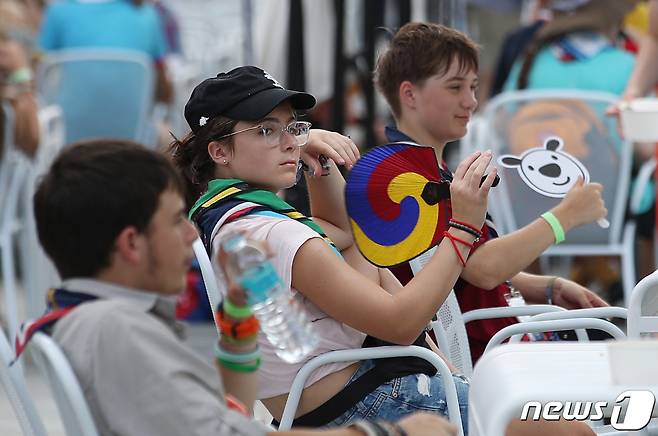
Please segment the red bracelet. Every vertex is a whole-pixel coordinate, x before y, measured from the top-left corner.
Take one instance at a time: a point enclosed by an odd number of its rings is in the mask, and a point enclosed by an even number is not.
[[[466,262],[465,261],[462,255],[457,246],[455,239],[456,239],[454,235],[451,235],[448,231],[444,231],[443,236],[450,240],[455,252],[463,267],[465,267]]]
[[[444,233],[448,233],[450,235],[449,237],[450,239],[460,243],[472,249],[474,248],[474,244],[467,241],[459,238],[456,236],[451,234],[447,231]]]

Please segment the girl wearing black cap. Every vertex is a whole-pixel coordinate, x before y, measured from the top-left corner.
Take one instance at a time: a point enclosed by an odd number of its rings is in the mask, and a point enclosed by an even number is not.
[[[353,244],[343,198],[344,181],[335,164],[350,166],[358,156],[358,151],[350,140],[338,134],[311,131],[308,123],[297,121],[296,111],[312,108],[316,100],[309,94],[286,90],[272,77],[256,67],[242,67],[203,81],[194,91],[184,111],[193,133],[172,145],[173,156],[188,183],[188,200],[198,200],[190,212],[216,265],[220,241],[230,231],[248,232],[251,238],[266,241],[273,253],[272,263],[291,293],[312,321],[319,340],[315,355],[335,350],[361,347],[367,335],[398,344],[411,344],[424,336],[424,329],[445,299],[462,270],[475,236],[470,232],[451,228],[429,263],[407,286],[402,287],[388,270],[376,268],[363,259]],[[310,378],[302,396],[295,425],[314,426],[344,424],[368,416],[395,420],[418,409],[443,415],[447,414],[442,380],[422,365],[396,362],[394,373],[370,361],[325,365]],[[451,189],[453,218],[479,230],[483,225],[488,193],[497,171],[492,171],[480,188],[479,183],[491,159],[491,154],[477,152],[459,164]],[[276,419],[280,418],[293,378],[304,363],[288,364],[279,359],[263,335],[259,339],[262,362],[258,396]],[[300,157],[311,169],[308,180],[313,220],[304,217],[276,196],[276,192],[295,184]],[[377,376],[381,382],[348,403],[338,393],[356,389],[354,380]],[[464,377],[454,376],[465,430],[468,386]],[[328,157],[329,175],[321,178],[320,154]],[[216,268],[220,288],[226,288],[223,272]]]

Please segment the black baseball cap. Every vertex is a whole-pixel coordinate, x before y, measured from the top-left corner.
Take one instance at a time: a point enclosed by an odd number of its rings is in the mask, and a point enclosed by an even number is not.
[[[264,117],[280,104],[285,101],[289,101],[294,109],[310,109],[315,105],[316,101],[312,95],[304,92],[293,91],[284,89],[273,77],[260,68],[253,66],[242,66],[225,73],[220,73],[215,77],[206,79],[194,89],[185,107],[184,115],[192,131],[196,132],[204,126],[208,120],[220,115],[236,120],[258,120]]]

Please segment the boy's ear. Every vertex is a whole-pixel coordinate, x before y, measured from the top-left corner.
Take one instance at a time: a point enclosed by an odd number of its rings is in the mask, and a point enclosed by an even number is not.
[[[225,164],[229,161],[229,157],[230,157],[225,148],[219,141],[211,141],[208,145],[208,153],[212,160],[216,163]]]
[[[399,91],[399,95],[400,105],[412,108],[416,108],[415,93],[414,95],[415,87],[410,81],[404,81],[400,84]]]
[[[122,230],[115,240],[115,250],[112,256],[120,256],[123,262],[134,264],[139,263],[142,258],[142,254],[144,241],[143,235],[137,231],[137,229],[133,226],[128,226]]]

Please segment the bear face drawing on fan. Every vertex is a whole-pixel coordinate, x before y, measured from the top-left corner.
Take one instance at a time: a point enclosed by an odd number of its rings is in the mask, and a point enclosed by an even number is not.
[[[516,168],[521,178],[531,189],[545,196],[557,198],[564,197],[577,181],[579,176],[583,178],[586,184],[590,179],[589,172],[579,160],[562,150],[564,144],[562,139],[558,137],[549,137],[544,141],[544,146],[528,149],[519,156],[509,154],[500,156],[498,160],[500,164],[507,168]]]

